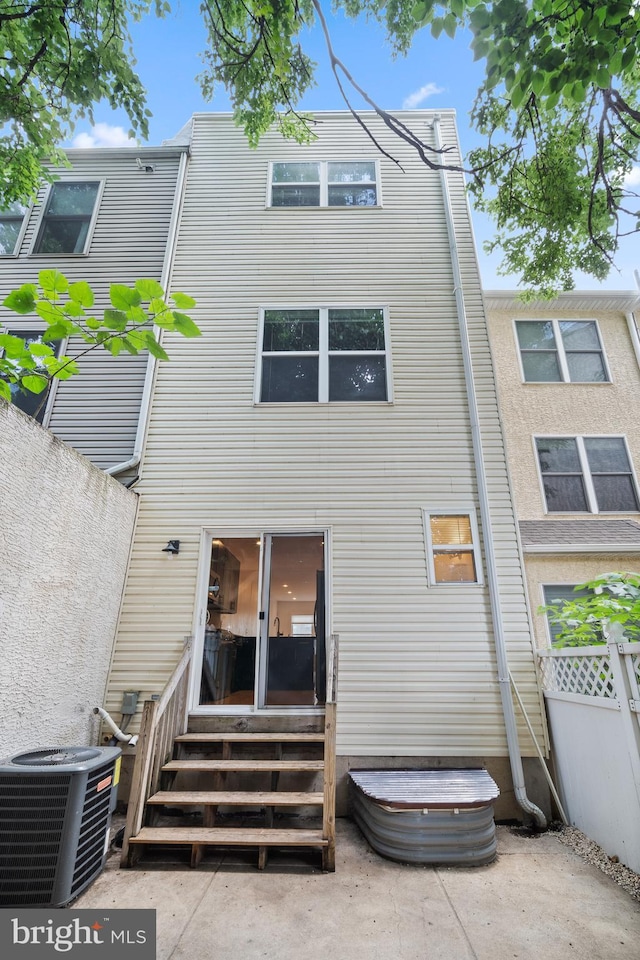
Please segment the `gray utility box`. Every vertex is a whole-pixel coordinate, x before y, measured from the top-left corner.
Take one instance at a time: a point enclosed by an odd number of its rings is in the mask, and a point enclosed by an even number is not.
[[[0,906],[64,906],[80,894],[102,870],[107,854],[111,816],[115,805],[119,775],[121,751],[118,747],[49,747],[16,755],[0,764]]]

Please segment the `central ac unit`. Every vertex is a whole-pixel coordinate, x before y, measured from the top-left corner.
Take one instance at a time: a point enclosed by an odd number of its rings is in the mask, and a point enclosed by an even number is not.
[[[0,764],[0,906],[64,906],[80,894],[102,870],[107,855],[111,815],[115,806],[121,751],[118,747],[52,747],[19,754]]]

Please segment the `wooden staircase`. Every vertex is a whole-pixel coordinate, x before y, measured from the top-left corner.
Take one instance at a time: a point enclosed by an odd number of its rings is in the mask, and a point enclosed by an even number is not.
[[[213,732],[176,732],[186,727],[186,681],[174,674],[160,701],[147,701],[144,708],[124,837],[121,866],[133,866],[150,851],[159,847],[183,848],[189,853],[191,866],[196,868],[209,848],[256,848],[258,869],[265,868],[270,848],[315,848],[321,851],[323,871],[335,871],[335,698],[327,701],[324,718],[316,717],[323,729],[296,731],[290,717],[287,730],[273,728],[282,718],[259,718],[256,729],[224,729]],[[226,718],[228,727],[251,726],[251,719]],[[188,674],[187,664],[181,663],[175,673]]]

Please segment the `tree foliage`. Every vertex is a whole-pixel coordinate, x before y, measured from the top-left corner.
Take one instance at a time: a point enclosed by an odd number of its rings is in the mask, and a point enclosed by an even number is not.
[[[195,301],[184,293],[175,292],[167,300],[161,285],[154,279],[138,279],[132,287],[113,283],[110,288],[110,306],[97,315],[94,292],[85,281],[72,283],[60,272],[50,269],[39,272],[38,284],[25,284],[10,293],[2,302],[5,307],[19,315],[35,314],[44,325],[41,339],[34,342],[0,329],[0,397],[10,402],[18,390],[39,394],[45,391],[53,379],[68,379],[79,372],[78,362],[86,353],[101,347],[115,357],[123,351],[134,355],[145,349],[159,360],[169,360],[167,354],[156,338],[153,327],[174,331],[186,337],[196,337],[201,334],[193,320],[183,310],[195,307]],[[78,338],[83,345],[74,358],[57,355],[54,345],[71,337]]]
[[[498,228],[494,245],[504,250],[504,273],[519,273],[524,283],[546,293],[572,286],[572,272],[580,269],[603,280],[613,263],[621,236],[640,231],[640,195],[629,175],[638,157],[640,138],[640,4],[635,0],[334,0],[333,7],[353,18],[363,16],[384,25],[393,56],[407,53],[420,29],[452,37],[462,28],[470,30],[473,56],[486,62],[486,73],[472,112],[472,122],[484,141],[465,161],[476,205],[494,218]],[[63,129],[102,95],[128,111],[133,127],[145,135],[146,125],[143,90],[122,53],[127,45],[126,16],[139,16],[152,7],[164,14],[170,5],[162,0],[52,0],[30,3],[0,0],[0,32],[6,50],[0,96],[4,120],[13,120],[13,141],[0,148],[5,180],[5,200],[33,191],[41,161],[52,151]],[[200,82],[207,97],[221,84],[230,96],[237,120],[253,145],[273,124],[302,143],[313,139],[313,120],[299,110],[303,98],[314,82],[314,64],[302,48],[302,32],[316,21],[324,32],[331,66],[345,103],[373,140],[373,134],[351,101],[357,95],[432,168],[449,167],[448,158],[398,117],[373,101],[335,50],[320,0],[203,0],[201,8],[210,38]]]
[[[546,614],[552,622],[560,627],[556,642],[560,646],[586,646],[604,643],[607,637],[617,632],[612,627],[615,623],[626,639],[634,641],[640,640],[640,574],[615,572],[602,575],[576,587],[576,591],[589,591],[589,595],[571,600],[563,600],[540,608],[539,612]]]

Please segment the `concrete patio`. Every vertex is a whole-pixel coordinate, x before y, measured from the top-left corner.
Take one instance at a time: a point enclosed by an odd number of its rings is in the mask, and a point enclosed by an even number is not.
[[[297,855],[271,856],[265,872],[256,871],[253,860],[236,853],[207,862],[195,871],[175,865],[120,871],[117,856],[111,856],[107,868],[88,891],[73,904],[73,908],[154,908],[157,912],[158,960],[389,960],[566,960],[570,957],[592,960],[637,960],[640,948],[640,902],[562,843],[554,833],[530,837],[504,826],[498,827],[498,858],[489,867],[410,867],[385,860],[372,852],[352,821],[339,820],[336,874],[320,874],[318,853],[305,862]]]

